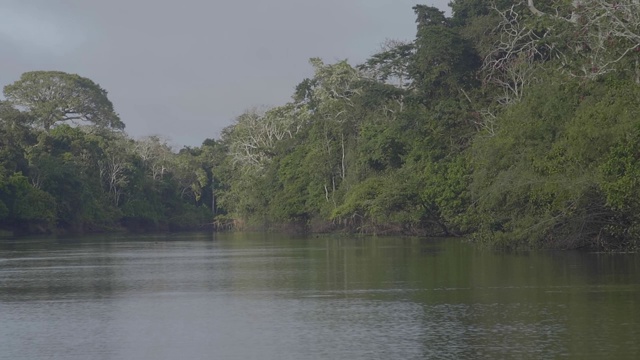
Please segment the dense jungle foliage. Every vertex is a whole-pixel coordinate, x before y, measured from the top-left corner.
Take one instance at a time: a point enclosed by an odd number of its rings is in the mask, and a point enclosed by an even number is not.
[[[108,229],[116,226],[185,228],[213,222],[220,227],[280,228],[284,225],[304,230],[429,235],[468,235],[482,243],[511,247],[597,248],[609,250],[638,248],[640,233],[640,5],[636,0],[509,1],[453,0],[449,17],[437,8],[415,5],[417,32],[413,41],[389,40],[364,63],[353,66],[345,60],[330,65],[316,58],[310,60],[314,75],[298,84],[289,103],[268,109],[253,109],[244,113],[216,139],[175,153],[158,137],[130,140],[104,91],[90,80],[63,73],[28,72],[17,82],[5,87],[6,100],[0,107],[1,172],[0,177],[0,221],[5,227],[26,228]],[[68,126],[69,121],[83,122],[83,126]]]

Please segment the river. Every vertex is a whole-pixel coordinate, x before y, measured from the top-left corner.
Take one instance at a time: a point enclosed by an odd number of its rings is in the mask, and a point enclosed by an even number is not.
[[[227,234],[186,234],[154,236],[99,236],[76,238],[30,238],[0,240],[0,359],[473,359],[640,359],[640,256],[636,254],[615,254],[551,251],[508,253],[478,248],[463,241],[407,238],[313,236],[304,238],[280,235],[231,233]]]

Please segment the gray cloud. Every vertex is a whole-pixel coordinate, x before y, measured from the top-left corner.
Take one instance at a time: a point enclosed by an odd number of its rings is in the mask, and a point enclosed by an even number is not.
[[[288,101],[297,83],[312,73],[307,61],[311,57],[321,57],[327,62],[348,58],[354,64],[362,61],[377,50],[379,44],[387,38],[412,39],[415,34],[414,15],[411,8],[416,2],[405,0],[332,0],[318,1],[296,0],[245,1],[165,0],[5,0],[0,7],[0,20],[5,20],[0,30],[0,81],[3,86],[16,80],[22,72],[45,69],[67,71],[91,78],[105,88],[132,137],[157,134],[169,137],[178,145],[198,145],[206,138],[215,136],[245,109],[257,105],[278,105]],[[444,9],[448,1],[440,0],[430,4]]]

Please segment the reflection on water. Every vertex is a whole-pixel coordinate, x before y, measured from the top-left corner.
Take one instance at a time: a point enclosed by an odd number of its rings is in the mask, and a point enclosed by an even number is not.
[[[259,234],[183,235],[178,236],[62,239],[24,239],[0,242],[0,359],[448,359],[637,358],[640,354],[640,316],[636,302],[640,297],[640,256],[633,254],[602,254],[571,252],[549,252],[509,254],[478,249],[459,241],[394,238],[298,238]]]

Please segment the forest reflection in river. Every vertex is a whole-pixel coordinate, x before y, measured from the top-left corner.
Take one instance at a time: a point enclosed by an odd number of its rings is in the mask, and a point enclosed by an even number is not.
[[[180,235],[0,240],[0,359],[448,359],[637,358],[640,353],[640,315],[637,303],[640,298],[640,257],[636,254],[609,254],[578,252],[546,252],[509,253],[480,249],[460,240],[366,237],[295,237],[272,234],[234,234],[184,234]]]

